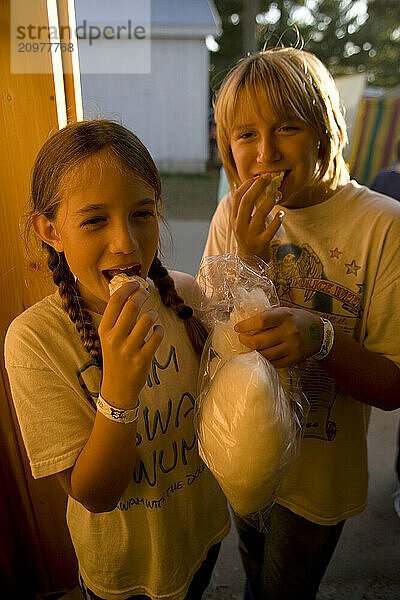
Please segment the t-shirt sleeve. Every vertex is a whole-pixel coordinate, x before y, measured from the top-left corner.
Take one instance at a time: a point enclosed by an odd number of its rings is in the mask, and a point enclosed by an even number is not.
[[[228,230],[230,226],[229,221],[230,208],[229,201],[229,197],[225,196],[218,206],[211,221],[207,240],[204,252],[203,257],[219,255],[229,251],[227,239],[228,239]]]
[[[400,367],[400,346],[396,332],[400,332],[400,270],[399,251],[400,229],[400,210],[386,229],[382,245],[376,278],[367,317],[367,326],[364,344],[369,350],[383,355]],[[379,252],[378,247],[374,251]]]
[[[33,477],[38,478],[48,476],[72,467],[86,442],[92,429],[95,413],[89,404],[67,380],[49,365],[39,348],[29,344],[29,334],[20,327],[12,325],[7,333],[5,345],[5,357],[12,397]]]

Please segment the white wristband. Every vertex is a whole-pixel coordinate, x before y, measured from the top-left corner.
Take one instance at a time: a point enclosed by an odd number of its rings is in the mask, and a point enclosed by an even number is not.
[[[311,357],[317,360],[320,360],[326,357],[330,352],[333,346],[334,340],[335,335],[333,326],[331,322],[327,319],[320,317],[323,325],[323,336],[321,346],[318,352]]]
[[[138,419],[139,403],[135,408],[131,409],[119,409],[108,404],[104,399],[99,393],[97,401],[97,410],[106,417],[112,421],[124,424],[132,423]]]

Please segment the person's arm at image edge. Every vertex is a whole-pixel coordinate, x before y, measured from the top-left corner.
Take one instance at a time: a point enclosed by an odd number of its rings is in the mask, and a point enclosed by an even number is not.
[[[400,368],[393,362],[381,354],[370,351],[345,333],[336,328],[335,333],[335,341],[332,349],[328,356],[320,362],[327,373],[350,395],[357,400],[384,410],[393,410],[400,407]]]

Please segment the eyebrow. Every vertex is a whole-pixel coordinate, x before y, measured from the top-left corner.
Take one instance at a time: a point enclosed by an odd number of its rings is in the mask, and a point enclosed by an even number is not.
[[[94,211],[107,209],[110,205],[106,203],[98,203],[94,204],[91,204],[83,207],[77,210],[73,215],[79,216],[84,215],[90,213]],[[149,199],[145,199],[138,201],[140,202],[135,203],[135,207],[141,207],[150,205],[154,206],[156,201],[150,198]]]
[[[254,127],[254,124],[250,124],[245,124],[234,126],[232,130],[233,132],[240,131],[250,128]]]

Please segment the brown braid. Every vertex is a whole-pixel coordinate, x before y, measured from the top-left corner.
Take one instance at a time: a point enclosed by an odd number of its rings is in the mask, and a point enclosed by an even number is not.
[[[102,367],[102,356],[100,340],[91,316],[86,307],[82,297],[80,297],[72,274],[65,259],[64,253],[58,253],[51,247],[46,244],[44,244],[49,254],[48,259],[48,264],[49,268],[52,272],[54,282],[58,287],[64,309],[75,326],[79,334],[85,348],[90,355],[96,362],[100,369]]]
[[[179,296],[176,290],[174,282],[167,271],[156,254],[149,271],[149,276],[153,281],[159,292],[162,301],[164,305],[173,309],[184,321],[187,333],[193,347],[197,354],[201,355],[208,334],[206,330],[199,320],[193,316],[193,312],[191,308],[185,304],[184,300]]]

